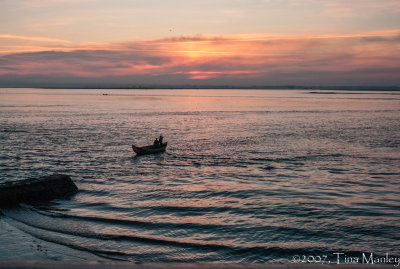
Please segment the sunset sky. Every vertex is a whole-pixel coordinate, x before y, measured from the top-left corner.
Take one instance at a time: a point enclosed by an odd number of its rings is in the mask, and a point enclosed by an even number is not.
[[[400,0],[161,0],[0,0],[0,86],[76,83],[98,83],[136,85],[232,85],[237,86],[270,85],[350,85],[400,86]]]

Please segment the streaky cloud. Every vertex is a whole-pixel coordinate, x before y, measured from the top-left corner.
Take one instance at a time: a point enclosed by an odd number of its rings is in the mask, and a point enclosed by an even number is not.
[[[0,39],[14,39],[32,41],[37,42],[56,43],[64,43],[68,44],[73,43],[70,41],[61,39],[45,37],[29,36],[25,36],[9,34],[0,34]]]
[[[381,80],[385,83],[400,84],[400,79],[396,73],[400,56],[398,49],[400,30],[386,30],[370,32],[347,34],[293,35],[270,35],[262,34],[227,36],[183,36],[153,40],[133,41],[114,43],[90,43],[60,48],[49,46],[48,50],[36,52],[12,53],[0,56],[0,75],[30,76],[66,77],[79,78],[124,77],[124,80],[141,81],[171,81],[186,83],[191,80],[225,83],[232,81],[240,81],[255,84],[274,84],[279,77],[280,84],[293,83],[293,78],[303,82],[329,84],[342,80],[347,83],[361,81],[366,84]]]

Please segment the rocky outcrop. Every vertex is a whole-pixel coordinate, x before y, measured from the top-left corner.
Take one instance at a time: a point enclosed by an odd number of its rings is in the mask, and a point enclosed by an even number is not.
[[[68,195],[76,193],[79,190],[68,175],[55,174],[53,175],[32,179],[22,180],[24,181],[9,182],[4,184],[0,184],[0,206],[11,206],[23,202],[32,203],[46,201],[56,198],[62,198]]]

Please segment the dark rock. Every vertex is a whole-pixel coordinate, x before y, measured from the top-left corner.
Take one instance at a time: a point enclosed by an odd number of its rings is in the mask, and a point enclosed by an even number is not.
[[[8,206],[17,204],[21,202],[33,203],[38,202],[47,201],[56,198],[62,198],[68,195],[76,193],[79,190],[68,175],[55,174],[55,175],[46,176],[35,179],[30,179],[21,181],[11,182],[0,184],[0,206]]]

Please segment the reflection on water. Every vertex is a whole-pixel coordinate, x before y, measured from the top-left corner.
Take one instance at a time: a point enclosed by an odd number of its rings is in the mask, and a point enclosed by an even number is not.
[[[395,92],[338,92],[334,94],[316,94],[309,91],[275,90],[70,90],[0,89],[1,141],[0,168],[3,182],[56,173],[70,174],[82,191],[69,200],[60,200],[41,206],[28,206],[4,211],[5,216],[0,217],[0,230],[10,229],[25,236],[15,242],[7,237],[0,238],[0,258],[8,257],[10,249],[30,259],[37,249],[26,252],[22,245],[28,240],[40,240],[57,252],[41,258],[74,259],[106,259],[152,261],[289,262],[293,256],[310,254],[331,255],[335,250],[354,255],[361,252],[395,253],[400,247],[398,235],[400,206],[399,191],[400,130],[399,121],[400,95]],[[147,145],[161,132],[169,143],[166,154],[134,157],[130,144]]]

